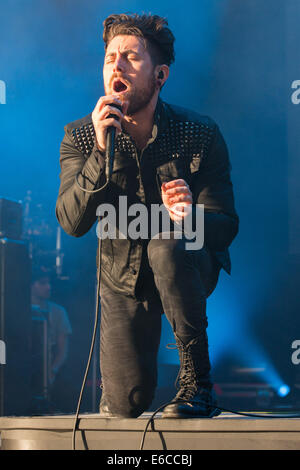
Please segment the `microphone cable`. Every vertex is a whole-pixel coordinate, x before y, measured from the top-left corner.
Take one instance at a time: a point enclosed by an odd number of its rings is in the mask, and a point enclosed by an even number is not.
[[[101,273],[102,241],[101,236],[99,236],[98,249],[98,261],[97,278],[96,301],[96,305],[93,330],[91,344],[85,372],[81,387],[74,419],[72,434],[72,450],[76,450],[76,431],[78,426],[80,409],[83,395],[94,349],[95,343],[99,320],[100,291]],[[75,177],[75,182],[81,191],[90,194],[97,193],[105,189],[109,185],[113,168],[113,163],[115,147],[115,132],[116,130],[114,126],[109,126],[106,138],[106,166],[105,170],[106,180],[105,184],[99,188],[92,190],[88,190],[79,184],[78,177],[82,172],[78,172]],[[118,104],[112,105],[121,111],[122,109]],[[111,114],[107,117],[112,117],[116,118],[116,115]],[[100,225],[100,217],[98,217],[98,222]]]
[[[79,413],[81,405],[83,393],[85,388],[86,382],[90,367],[95,344],[96,335],[98,327],[99,319],[100,292],[101,270],[102,241],[100,236],[98,244],[98,261],[97,278],[96,301],[96,305],[93,330],[92,337],[88,359],[84,376],[82,383],[76,410],[73,427],[72,436],[72,450],[76,450],[76,432],[79,421]],[[98,219],[98,223],[100,223],[100,216]]]
[[[222,412],[226,412],[242,416],[253,418],[259,418],[264,419],[262,418],[273,419],[291,419],[300,418],[300,414],[285,414],[284,416],[279,414],[275,415],[276,414],[261,414],[244,412],[240,412],[233,410],[217,406],[214,406],[213,408]],[[186,403],[197,403],[208,404],[205,401],[197,400],[197,402],[193,402],[192,400],[186,400],[180,399],[175,401],[173,400],[166,403],[162,405],[153,412],[147,422],[143,433],[141,441],[139,451],[143,450],[147,431],[151,422],[153,424],[154,417],[158,412],[162,410],[167,406],[171,404]],[[208,419],[213,417],[211,416],[203,417],[196,417],[191,416],[190,419]],[[177,418],[180,419],[189,419],[187,418]],[[173,417],[168,419],[174,419]]]

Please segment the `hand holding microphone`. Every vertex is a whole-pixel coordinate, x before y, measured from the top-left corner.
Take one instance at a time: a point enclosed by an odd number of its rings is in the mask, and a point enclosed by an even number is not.
[[[106,165],[105,167],[106,183],[99,188],[93,190],[89,190],[83,187],[78,180],[79,173],[76,175],[75,180],[78,187],[83,191],[90,194],[102,191],[110,181],[113,167],[114,153],[114,144],[115,136],[122,132],[121,121],[123,120],[128,108],[128,102],[121,103],[121,101],[113,95],[101,97],[98,101],[97,104],[92,113],[92,121],[94,126],[97,146],[100,151],[105,154]]]
[[[92,119],[95,130],[97,142],[98,147],[100,151],[105,152],[106,147],[106,143],[107,129],[112,126],[116,128],[116,136],[122,132],[121,122],[123,120],[128,108],[128,102],[123,103],[114,95],[107,95],[109,96],[104,96],[99,99],[92,113]]]
[[[104,96],[99,99],[95,108],[92,114],[92,119],[95,130],[97,145],[99,150],[105,154],[106,158],[106,177],[108,181],[112,174],[114,154],[114,144],[115,138],[122,132],[122,128],[121,124],[127,111],[129,102],[122,103],[116,96],[112,95]]]

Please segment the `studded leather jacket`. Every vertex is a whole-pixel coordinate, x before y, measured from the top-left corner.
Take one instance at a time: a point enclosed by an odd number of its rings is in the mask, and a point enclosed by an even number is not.
[[[94,193],[84,192],[80,187],[90,192],[105,185],[105,158],[97,148],[91,114],[65,126],[65,135],[62,142],[60,159],[61,171],[60,177],[61,181],[56,207],[57,218],[65,232],[78,238],[88,232],[97,220],[96,209],[102,203],[112,203],[118,211],[119,196],[127,196],[128,206],[135,203],[145,204],[148,208],[152,204],[162,204],[160,189],[162,182],[183,177],[188,183],[193,195],[193,204],[204,204],[204,243],[227,273],[231,273],[231,263],[228,248],[238,232],[239,221],[234,205],[234,198],[230,172],[231,167],[225,142],[216,123],[208,117],[180,107],[167,104],[159,98],[154,117],[153,136],[143,151],[139,151],[130,136],[124,132],[116,137],[114,166],[111,181],[104,189]],[[117,292],[133,295],[144,252],[143,239],[117,238],[106,238],[102,240],[101,272]]]

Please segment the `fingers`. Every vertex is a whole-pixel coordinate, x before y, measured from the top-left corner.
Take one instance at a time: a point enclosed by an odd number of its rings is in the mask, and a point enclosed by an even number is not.
[[[108,95],[106,96],[102,96],[98,101],[95,107],[94,111],[99,112],[103,109],[104,106],[112,104],[115,104],[122,107],[122,111],[123,109],[123,103],[114,95]]]
[[[172,204],[175,202],[187,202],[192,203],[192,194],[188,185],[183,179],[177,179],[167,183],[163,183],[162,187],[162,191],[163,195],[167,198],[169,203]]]
[[[171,205],[175,203],[181,202],[192,203],[192,198],[191,194],[186,194],[183,193],[176,195],[173,197],[169,197],[169,202]]]
[[[111,117],[107,119],[106,118],[104,122],[103,120],[103,125],[106,130],[107,130],[107,128],[112,126],[116,127],[116,129],[120,132],[122,132],[122,128],[120,122],[116,119],[112,117]]]
[[[188,185],[185,180],[181,179],[176,179],[178,180],[173,180],[167,183],[162,183],[162,196],[163,202],[169,212],[171,219],[175,222],[179,222],[189,214],[191,210],[193,200],[192,197],[192,193]]]
[[[106,119],[108,116],[113,115],[120,119],[118,120],[120,121],[122,120],[124,116],[122,112],[118,109],[117,108],[110,105],[105,105],[99,113],[98,115],[98,119],[101,120]]]
[[[169,209],[169,214],[172,221],[177,223],[181,223],[181,221],[187,217],[192,211],[192,204],[189,204],[186,202],[182,203],[176,203],[172,205]]]
[[[166,183],[163,183],[162,187],[166,190],[176,187],[180,186],[184,186],[189,187],[185,180],[183,179],[177,179],[170,181]]]
[[[190,193],[190,191],[189,187],[185,186],[176,186],[176,187],[165,190],[165,193],[170,196],[182,193]]]
[[[93,123],[97,125],[98,122],[103,120],[107,118],[108,116],[113,114],[115,116],[120,120],[120,123],[124,118],[124,110],[126,113],[128,106],[128,102],[120,103],[122,102],[112,95],[110,97],[106,96],[100,98],[92,114]],[[115,104],[122,107],[122,111],[113,105]]]
[[[119,135],[122,131],[122,127],[121,123],[124,118],[124,113],[126,113],[128,108],[128,102],[122,103],[117,97],[113,95],[104,96],[99,99],[92,113],[92,119],[94,126],[97,139],[97,143],[99,150],[104,152],[106,147],[106,143],[107,129],[112,126],[116,128],[116,135]],[[114,104],[122,107],[122,111],[115,107]]]

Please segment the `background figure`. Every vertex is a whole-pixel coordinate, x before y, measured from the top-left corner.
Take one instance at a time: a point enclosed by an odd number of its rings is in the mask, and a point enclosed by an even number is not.
[[[35,268],[32,274],[31,294],[32,314],[32,335],[31,339],[32,361],[32,391],[35,404],[40,409],[37,403],[43,403],[41,411],[55,411],[50,408],[51,397],[51,390],[54,384],[57,374],[67,358],[68,350],[69,336],[72,332],[72,330],[66,309],[50,300],[51,294],[51,278],[50,273],[42,268]]]

